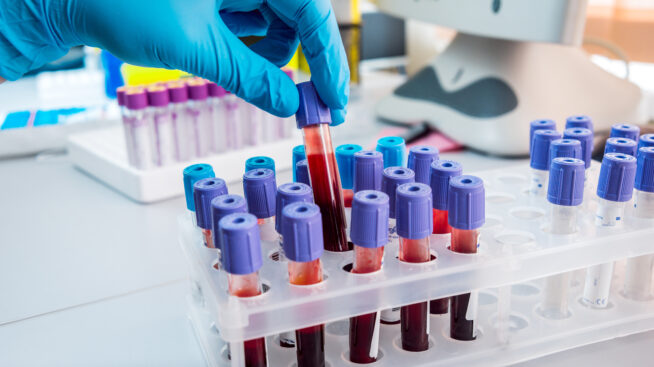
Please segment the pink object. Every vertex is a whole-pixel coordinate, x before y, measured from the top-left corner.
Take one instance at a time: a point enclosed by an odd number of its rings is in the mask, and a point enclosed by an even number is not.
[[[419,145],[426,145],[438,148],[440,152],[444,152],[458,150],[463,148],[463,146],[440,132],[433,132],[424,137],[407,144],[407,149]],[[401,136],[407,129],[400,127],[389,127],[384,129],[373,139],[373,143],[370,144],[371,149],[374,149],[379,138],[387,136]]]

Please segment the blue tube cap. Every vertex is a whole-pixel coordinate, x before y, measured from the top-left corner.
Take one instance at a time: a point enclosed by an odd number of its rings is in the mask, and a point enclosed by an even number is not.
[[[551,168],[551,163],[554,158],[563,157],[568,157],[572,158],[581,159],[582,158],[581,145],[580,141],[573,139],[557,139],[552,141],[550,145],[550,154],[548,166]]]
[[[253,215],[248,213],[233,213],[222,218],[219,223],[220,238],[223,270],[231,274],[244,275],[253,273],[259,270],[262,265],[262,260],[259,229],[257,222],[257,218]]]
[[[549,177],[549,182],[547,198],[550,203],[566,206],[576,206],[581,204],[583,200],[583,196],[585,175],[585,164],[583,160],[577,158],[567,157],[557,157],[552,160]]]
[[[432,213],[432,195],[431,188],[427,185],[417,182],[403,184],[397,187],[396,194],[396,220],[397,232],[399,236],[408,239],[420,239],[428,237],[432,232],[433,228]]]
[[[543,119],[539,120],[535,120],[530,122],[529,143],[529,151],[531,151],[531,146],[533,139],[534,132],[537,130],[556,130],[556,124],[553,120],[549,119]]]
[[[365,190],[381,190],[381,186],[383,166],[383,157],[381,153],[377,151],[360,151],[354,154],[354,183],[353,188],[354,192]]]
[[[598,181],[597,194],[600,198],[607,200],[621,202],[627,201],[631,199],[633,192],[637,167],[637,162],[635,157],[621,153],[607,153],[603,158]]]
[[[404,166],[405,162],[404,160],[406,147],[404,138],[393,136],[388,137],[384,137],[379,139],[377,143],[376,150],[383,154],[383,158],[384,164],[384,168],[399,166]]]
[[[654,134],[643,134],[645,135],[641,135],[638,141],[638,149],[642,148],[643,147],[650,147],[654,146]]]
[[[561,138],[561,134],[555,130],[536,130],[534,133],[530,157],[530,167],[534,169],[543,170],[549,170],[549,166],[548,166],[550,154],[550,146],[553,141]]]
[[[284,254],[292,261],[301,262],[308,262],[318,259],[322,254],[324,250],[324,246],[322,230],[322,221],[319,207],[312,203],[296,202],[286,206],[282,211],[283,222],[282,225],[282,233]]]
[[[295,168],[296,164],[300,161],[306,159],[306,156],[305,149],[304,145],[298,145],[293,148],[292,153],[292,167]],[[297,183],[295,169],[293,169],[293,181]]]
[[[308,166],[308,161],[305,159],[298,162],[295,167],[296,182],[304,183],[305,184],[309,186],[311,186],[310,182],[310,178]]]
[[[431,165],[431,170],[430,185],[432,192],[433,208],[440,210],[448,210],[448,202],[449,182],[451,177],[461,176],[462,172],[462,165],[457,162],[449,160],[436,160]]]
[[[566,119],[566,123],[565,127],[566,129],[573,128],[584,128],[592,131],[594,130],[593,123],[590,117],[585,115],[574,115],[576,116],[571,116]]]
[[[207,164],[195,164],[186,167],[183,171],[183,180],[185,195],[187,209],[191,211],[195,211],[195,205],[193,193],[193,185],[199,180],[204,178],[215,177],[215,174],[212,167]]]
[[[313,202],[313,192],[310,186],[302,183],[286,183],[277,187],[276,202],[275,209],[276,207],[276,215],[275,228],[278,233],[281,233],[282,211],[283,208],[288,205],[295,202]]]
[[[273,170],[262,168],[246,172],[243,177],[243,188],[248,207],[248,211],[259,219],[271,217],[275,215],[276,185],[275,176]]]
[[[273,159],[269,157],[265,156],[256,156],[250,158],[246,160],[245,165],[245,172],[255,169],[262,168],[266,168],[271,170],[275,173],[275,163]]]
[[[413,170],[415,174],[415,181],[428,185],[430,184],[430,171],[432,162],[439,159],[439,152],[437,148],[429,146],[421,145],[412,147],[409,152],[407,167]]]
[[[364,190],[358,192],[354,195],[352,203],[351,230],[350,236],[352,241],[355,245],[367,248],[376,248],[385,246],[388,240],[389,202],[389,198],[385,193],[374,190]]]
[[[563,137],[565,139],[572,139],[579,140],[581,145],[581,149],[582,155],[581,159],[585,162],[585,168],[588,169],[591,164],[591,159],[593,147],[593,138],[594,136],[592,131],[588,129],[584,128],[572,128],[564,130]]]
[[[354,144],[343,144],[335,148],[335,157],[338,165],[342,189],[352,189],[354,184],[354,155],[363,149],[360,145]]]
[[[654,192],[654,147],[644,147],[639,149],[637,161],[637,169],[635,181],[635,188],[638,190],[648,192]]]
[[[614,124],[611,128],[610,137],[620,137],[630,139],[637,141],[640,134],[640,129],[638,126],[630,124]]]
[[[415,175],[413,170],[399,166],[384,168],[382,179],[382,190],[389,198],[389,217],[395,219],[396,217],[396,193],[397,187],[403,184],[415,182]]]
[[[606,140],[604,154],[611,153],[621,153],[636,156],[637,146],[636,141],[631,139],[619,137],[613,137]]]
[[[245,199],[241,196],[232,194],[228,194],[224,195],[218,196],[211,201],[212,217],[212,225],[214,244],[218,249],[222,249],[219,227],[219,221],[224,217],[230,214],[237,213],[247,213],[247,208]]]
[[[219,178],[207,178],[197,181],[194,185],[194,200],[196,211],[196,219],[198,227],[205,229],[212,229],[212,215],[211,202],[215,197],[228,194],[228,190],[225,181]]]
[[[466,175],[450,178],[450,184],[448,198],[448,221],[453,228],[468,230],[480,228],[485,222],[485,193],[483,180],[475,176]]]
[[[326,123],[329,124],[332,122],[329,108],[327,106],[321,99],[318,94],[312,81],[297,84],[297,87],[299,95],[299,107],[296,113],[296,118],[297,128],[301,129],[309,125],[322,124]]]

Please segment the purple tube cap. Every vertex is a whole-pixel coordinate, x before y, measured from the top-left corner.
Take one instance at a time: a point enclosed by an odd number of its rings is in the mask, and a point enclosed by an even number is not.
[[[550,147],[550,153],[548,166],[551,167],[551,163],[554,158],[563,157],[567,157],[581,159],[582,157],[581,148],[581,144],[579,140],[573,139],[557,139],[552,141]]]
[[[571,128],[584,128],[593,131],[593,123],[590,117],[585,115],[574,115],[576,116],[571,116],[566,119],[566,129]]]
[[[643,147],[650,147],[654,146],[654,134],[645,134],[640,136],[638,143],[638,147],[639,149]]]
[[[430,235],[433,229],[432,212],[432,195],[431,188],[427,185],[416,182],[403,184],[396,188],[396,220],[397,232],[400,237],[411,239],[421,239]]]
[[[389,201],[389,196],[380,191],[372,190],[364,190],[358,192],[354,195],[352,203],[351,230],[350,234],[352,241],[355,245],[367,248],[376,248],[385,246],[388,241]]]
[[[439,152],[437,148],[423,145],[411,147],[410,149],[408,158],[407,167],[413,170],[415,174],[415,181],[429,185],[430,181],[430,169],[431,163],[439,158]]]
[[[448,199],[448,219],[451,226],[458,229],[469,230],[480,228],[485,222],[485,193],[483,180],[475,176],[467,175],[462,175],[450,179]]]
[[[295,202],[313,202],[313,192],[310,186],[302,183],[292,182],[294,183],[286,183],[277,187],[276,202],[275,208],[276,214],[275,228],[278,233],[281,233],[282,211],[283,208],[288,205]]]
[[[354,162],[353,189],[355,193],[362,190],[381,190],[381,185],[383,166],[383,156],[379,151],[365,150],[354,153]]]
[[[214,198],[228,193],[227,187],[225,181],[219,178],[205,178],[195,182],[193,186],[193,192],[197,223],[200,228],[207,229],[212,229],[212,210],[211,203]]]
[[[220,86],[213,82],[209,82],[208,85],[208,92],[209,96],[219,98],[221,98],[226,95],[226,90]]]
[[[319,259],[324,250],[324,246],[322,230],[322,221],[319,207],[312,203],[296,202],[286,206],[282,211],[282,239],[284,252],[288,259],[298,262],[307,262]]]
[[[637,147],[637,141],[627,138],[619,137],[613,137],[606,140],[604,154],[611,153],[622,153],[631,155],[636,157]]]
[[[215,246],[220,249],[222,246],[220,242],[219,221],[224,217],[230,214],[237,213],[247,213],[246,201],[242,196],[231,194],[228,194],[215,197],[211,200],[212,216],[212,226],[214,242]]]
[[[207,99],[209,94],[209,90],[207,82],[201,79],[195,78],[187,82],[187,84],[189,99],[194,100],[203,100]]]
[[[654,192],[654,147],[643,147],[638,150],[637,169],[635,181],[635,188],[638,190],[648,192]]]
[[[622,202],[630,200],[632,196],[633,192],[637,167],[637,160],[633,156],[621,153],[607,153],[603,158],[598,181],[597,194],[600,198],[611,201]]]
[[[180,103],[187,102],[189,97],[188,96],[188,89],[185,83],[179,81],[171,82],[167,84],[170,100],[170,102],[175,103]]]
[[[296,179],[297,182],[300,182],[310,186],[310,177],[308,167],[308,160],[304,159],[297,162],[295,167]]]
[[[125,104],[128,109],[133,110],[138,110],[146,108],[148,105],[148,100],[146,91],[143,89],[130,89],[125,96]]]
[[[156,85],[147,88],[147,92],[148,100],[149,105],[155,107],[163,107],[168,105],[170,100],[169,95],[168,89],[160,85]]]
[[[582,160],[584,160],[586,169],[590,168],[591,162],[591,158],[593,147],[593,138],[594,136],[592,131],[588,129],[584,128],[569,128],[564,130],[563,135],[563,139],[575,139],[580,141],[581,145],[582,153]]]
[[[248,213],[233,213],[222,218],[219,222],[220,243],[221,243],[222,264],[225,271],[231,274],[244,275],[253,273],[259,270],[262,265],[262,260],[259,229],[256,217]]]
[[[622,123],[624,124],[614,124],[611,128],[610,137],[619,137],[631,139],[637,141],[640,134],[640,128],[636,125],[628,124]]]
[[[576,206],[581,204],[583,200],[583,196],[585,175],[585,164],[583,160],[577,158],[567,157],[557,157],[552,160],[552,164],[550,170],[547,198],[550,203],[565,206]]]
[[[243,187],[245,196],[248,206],[248,211],[253,214],[258,218],[268,218],[275,215],[275,198],[277,189],[274,171],[264,168],[247,171],[243,176]]]
[[[331,117],[329,109],[319,96],[313,83],[310,81],[297,84],[299,96],[299,107],[296,113],[296,118],[297,128],[301,129],[307,126],[316,124],[331,123]]]
[[[396,217],[396,193],[397,187],[403,184],[415,182],[415,175],[413,170],[399,166],[391,166],[393,167],[388,167],[383,171],[382,184],[382,190],[389,198],[389,217],[395,219]]]
[[[128,87],[124,86],[121,86],[116,89],[117,102],[119,106],[124,106],[125,104],[125,97]]]
[[[462,172],[462,165],[457,162],[449,160],[438,160],[431,163],[430,185],[432,192],[433,208],[440,210],[447,210],[448,202],[449,182],[451,177],[461,176]]]
[[[555,130],[535,130],[531,147],[530,164],[531,168],[541,170],[547,170],[549,169],[548,165],[550,157],[550,146],[553,141],[561,138],[561,134]]]

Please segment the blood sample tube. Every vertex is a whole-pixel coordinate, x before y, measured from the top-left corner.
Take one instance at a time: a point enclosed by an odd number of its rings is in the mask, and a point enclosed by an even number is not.
[[[543,119],[539,120],[535,120],[530,122],[529,145],[529,151],[531,152],[532,143],[533,139],[534,132],[537,130],[556,130],[556,124],[553,120],[547,119]]]
[[[156,85],[147,88],[148,100],[153,118],[155,156],[155,165],[162,166],[168,165],[176,161],[177,151],[175,136],[175,131],[171,111],[169,105],[169,92],[164,86]]]
[[[572,139],[556,139],[551,142],[550,147],[550,151],[548,167],[551,167],[551,163],[554,158],[562,157],[566,157],[580,159],[582,158],[581,148],[581,144],[578,140]]]
[[[596,226],[609,230],[623,225],[625,203],[632,198],[637,166],[636,158],[627,154],[617,153],[607,153],[603,159],[597,189],[597,195],[599,199],[595,221]],[[613,271],[613,262],[592,266],[587,269],[582,301],[587,306],[593,308],[607,308],[610,288]]]
[[[220,240],[222,251],[222,265],[228,276],[228,284],[229,294],[236,297],[252,297],[262,294],[262,286],[258,272],[262,265],[261,248],[259,238],[259,229],[257,225],[257,218],[248,213],[234,213],[224,217],[219,221]],[[267,366],[267,357],[265,337],[251,340],[244,341],[242,345],[235,343],[230,343],[230,352],[232,363],[236,365],[243,365],[247,367]]]
[[[187,82],[188,92],[189,96],[188,109],[193,140],[195,148],[195,155],[198,157],[208,156],[213,149],[213,128],[211,112],[207,101],[208,97],[208,87],[207,82],[201,79],[195,78]]]
[[[535,130],[530,154],[531,180],[529,191],[531,195],[538,196],[544,196],[547,189],[547,181],[549,174],[549,168],[548,166],[550,153],[549,151],[551,142],[561,138],[561,134],[554,130]]]
[[[213,137],[213,141],[212,152],[219,153],[226,151],[228,146],[227,139],[227,126],[225,117],[225,108],[224,99],[226,92],[223,88],[212,82],[208,82],[208,90],[209,94],[208,103],[210,111],[210,120],[212,125]]]
[[[354,184],[354,178],[355,154],[363,149],[360,145],[354,144],[342,144],[344,145],[336,146],[335,155],[339,170],[340,175],[346,213],[346,217],[348,218],[347,223],[350,223],[349,219],[350,217],[349,213],[351,210],[351,204],[354,192],[353,190]]]
[[[630,139],[637,141],[640,134],[640,129],[638,126],[630,124],[614,124],[611,128],[610,137],[620,137]]]
[[[213,238],[213,243],[218,251],[218,258],[219,260],[216,266],[220,266],[221,262],[221,250],[222,246],[220,242],[219,221],[224,217],[230,214],[237,213],[247,213],[247,205],[245,199],[241,196],[233,194],[227,194],[223,195],[217,196],[211,200],[211,214]]]
[[[255,169],[262,168],[266,168],[271,170],[275,173],[275,163],[273,159],[269,157],[265,156],[256,156],[247,159],[245,163],[245,172]]]
[[[593,123],[589,116],[581,115],[575,115],[567,118],[566,121],[565,129],[576,128],[584,128],[589,130],[594,131]]]
[[[550,204],[550,217],[549,232],[558,235],[569,235],[576,231],[579,207],[583,200],[585,163],[581,159],[569,157],[557,157],[552,160],[549,181],[547,199]],[[568,291],[570,286],[571,272],[565,272],[546,278],[543,293],[543,298],[538,311],[545,317],[553,319],[562,319],[568,317]]]
[[[317,284],[323,281],[322,265],[320,259],[324,249],[322,230],[322,221],[319,207],[311,203],[297,202],[287,205],[282,211],[282,232],[284,253],[288,260],[288,266],[289,282],[294,285],[301,286]],[[296,330],[296,350],[298,367],[325,367],[324,344],[324,325],[317,325]]]
[[[117,102],[119,106],[123,125],[123,129],[125,140],[126,151],[129,165],[135,166],[134,158],[133,139],[131,135],[131,128],[128,124],[127,113],[127,109],[125,105],[126,94],[128,89],[125,85],[121,87],[117,88],[116,92],[117,98]]]
[[[430,186],[416,182],[403,184],[396,188],[396,204],[397,230],[399,237],[399,259],[404,262],[411,263],[423,263],[431,260],[429,236],[432,232],[432,195]],[[429,343],[429,302],[425,301],[401,307],[401,337],[402,349],[409,351],[424,351],[428,349]]]
[[[205,164],[195,164],[186,167],[183,171],[183,180],[185,196],[186,205],[189,217],[195,226],[196,224],[196,219],[194,195],[193,189],[196,182],[202,179],[215,177],[215,174],[211,165]]]
[[[364,190],[381,190],[381,186],[383,166],[383,157],[381,153],[377,151],[369,151],[363,150],[354,154],[354,164],[353,187],[353,191],[356,192]]]
[[[304,145],[298,145],[293,148],[292,153],[292,158],[293,176],[293,180],[294,182],[298,182],[296,176],[295,168],[297,163],[302,160],[306,160],[306,156],[305,152]]]
[[[636,141],[626,138],[607,138],[605,146],[604,154],[611,153],[621,153],[636,156],[637,145]]]
[[[186,84],[181,81],[175,81],[167,84],[170,100],[170,106],[172,114],[173,123],[175,128],[176,136],[177,161],[187,161],[195,158],[195,150],[190,120],[187,108],[188,100],[188,90]]]
[[[638,151],[637,168],[635,181],[634,216],[638,218],[654,219],[654,147],[643,147]],[[652,297],[651,291],[652,279],[652,267],[654,264],[654,255],[644,255],[637,257],[627,259],[625,271],[624,293],[625,297],[641,301],[648,300]]]
[[[402,167],[406,166],[405,155],[406,146],[404,138],[395,136],[386,137],[380,138],[377,143],[376,150],[382,153],[383,156],[384,168],[393,167]]]
[[[217,248],[214,244],[212,233],[212,213],[211,202],[215,197],[228,194],[227,185],[226,187],[225,181],[219,178],[210,177],[199,180],[193,185],[194,200],[197,226],[201,229],[203,236],[205,246],[212,248]]]
[[[643,147],[653,147],[654,145],[654,134],[643,134],[645,135],[641,135],[638,141],[638,149],[639,149]]]
[[[237,96],[228,91],[224,98],[225,110],[225,118],[228,149],[237,150],[243,148],[245,141],[242,120],[239,113],[238,114],[240,104]]]
[[[305,159],[298,162],[295,167],[296,182],[304,183],[305,184],[309,186],[311,186],[310,182],[310,178],[308,166],[308,160]]]
[[[130,135],[132,139],[131,144],[133,156],[134,167],[145,170],[153,167],[155,163],[155,157],[152,125],[153,125],[151,113],[147,110],[148,104],[146,91],[143,89],[130,89],[126,92],[125,101],[127,109],[125,119],[126,125],[130,130]]]
[[[319,97],[312,82],[297,84],[300,100],[299,108],[296,114],[297,127],[303,131],[305,147],[308,163],[311,185],[314,192],[314,200],[320,208],[324,229],[323,233],[325,249],[329,251],[341,252],[349,250],[347,238],[347,226],[345,218],[343,199],[339,174],[332,144],[329,126],[331,122],[330,110]]]
[[[277,189],[276,184],[275,175],[272,170],[264,168],[260,168],[246,172],[243,176],[243,188],[248,207],[248,211],[257,217],[262,241],[271,242],[278,242],[278,237],[275,230],[275,198]]]
[[[389,199],[387,195],[382,192],[373,190],[364,190],[357,192],[354,196],[352,207],[353,215],[351,234],[354,250],[354,257],[352,273],[362,274],[375,272],[381,269],[384,255],[384,247],[388,241],[388,228]],[[350,361],[356,363],[371,363],[376,361],[378,353],[380,322],[380,311],[350,318],[349,346]]]
[[[448,198],[449,221],[452,228],[450,249],[455,253],[475,254],[479,246],[479,239],[480,229],[485,221],[485,194],[483,182],[479,177],[467,175],[450,178],[450,184]],[[450,337],[457,340],[469,341],[476,339],[476,322],[478,302],[478,291],[474,291],[470,293],[450,297]]]
[[[582,155],[581,159],[585,162],[586,178],[591,164],[591,159],[593,147],[593,133],[591,130],[584,128],[571,128],[564,130],[563,135],[563,139],[572,139],[579,140],[581,145],[581,149]]]
[[[428,185],[430,184],[430,171],[432,162],[439,159],[439,151],[435,147],[420,145],[410,148],[409,153],[407,167],[415,172],[415,182],[419,182]]]

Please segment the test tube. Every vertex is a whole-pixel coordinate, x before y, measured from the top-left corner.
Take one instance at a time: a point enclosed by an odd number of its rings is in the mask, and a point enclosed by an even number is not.
[[[556,140],[561,138],[561,134],[554,130],[535,130],[530,155],[531,179],[529,193],[535,196],[544,196],[547,189],[547,182],[549,174],[549,168],[548,166],[550,154],[549,150],[552,141]]]
[[[382,153],[383,156],[384,168],[393,167],[403,167],[406,165],[405,156],[406,144],[403,138],[396,136],[389,136],[378,139],[376,150]]]
[[[172,114],[169,105],[169,94],[166,87],[159,85],[155,85],[147,88],[148,101],[153,118],[155,156],[155,165],[162,166],[168,165],[176,161],[177,151],[175,132],[175,128],[173,123]]]
[[[570,128],[564,130],[563,135],[563,139],[574,139],[580,141],[581,147],[581,152],[582,156],[581,159],[585,162],[586,176],[588,175],[588,170],[591,164],[591,159],[593,147],[593,133],[591,130],[584,128]]]
[[[314,200],[320,208],[324,230],[323,232],[325,249],[329,251],[341,252],[349,250],[347,238],[347,226],[345,218],[343,197],[338,169],[334,154],[329,126],[331,122],[330,110],[319,97],[312,82],[305,82],[297,85],[300,98],[300,105],[296,115],[297,127],[303,131],[305,147],[308,163],[311,185],[314,192]]]
[[[187,161],[195,158],[195,150],[191,126],[187,108],[188,100],[188,90],[186,84],[181,81],[175,81],[167,84],[170,100],[170,105],[176,138],[177,158],[178,161]]]
[[[432,232],[432,222],[431,218],[432,208],[432,197],[431,188],[427,185],[415,182],[400,185],[396,191],[396,204],[397,230],[399,237],[399,259],[404,262],[411,263],[423,263],[431,260],[430,245],[429,237]],[[401,339],[402,349],[409,351],[426,351],[429,346],[429,302],[425,301],[401,307],[401,328]]]
[[[606,139],[604,154],[611,153],[620,153],[627,154],[632,156],[636,156],[637,146],[636,141],[626,138],[618,138],[614,137]]]
[[[270,128],[273,124],[269,124],[263,111],[254,105],[242,99],[239,100],[241,116],[241,120],[243,125],[244,135],[244,144],[250,146],[257,146],[267,141],[270,136]]]
[[[193,187],[196,218],[197,225],[201,230],[203,237],[205,246],[211,248],[218,248],[214,244],[212,232],[213,225],[212,218],[212,211],[211,202],[215,197],[228,194],[228,190],[225,181],[219,178],[210,177],[196,181]]]
[[[228,149],[237,150],[243,148],[245,140],[242,121],[238,112],[239,110],[239,100],[237,96],[226,90],[227,95],[224,97],[225,111],[225,118]]]
[[[130,135],[132,139],[131,144],[133,156],[134,167],[145,170],[154,167],[155,161],[154,142],[152,138],[153,125],[151,113],[147,110],[148,104],[147,95],[144,89],[139,88],[137,89],[130,89],[126,92],[125,101],[127,109],[125,119],[126,125],[130,130]]]
[[[388,231],[389,199],[387,195],[382,192],[373,190],[358,191],[354,196],[352,205],[353,219],[351,223],[351,234],[354,250],[352,273],[362,274],[375,272],[380,270],[382,266],[384,253],[384,247],[388,241]],[[380,321],[380,311],[350,318],[349,343],[349,357],[351,362],[358,363],[371,363],[377,360],[379,343]]]
[[[640,129],[638,126],[630,124],[614,124],[611,128],[610,137],[620,137],[630,139],[637,141],[640,134]]]
[[[439,159],[439,150],[430,146],[419,145],[411,148],[409,152],[407,167],[415,172],[415,182],[419,182],[428,185],[430,184],[430,171],[432,162]]]
[[[273,159],[269,157],[265,156],[256,156],[247,159],[245,163],[245,172],[255,169],[262,168],[266,168],[271,170],[275,173],[275,163]]]
[[[227,125],[225,117],[225,109],[224,98],[226,95],[225,89],[212,82],[208,82],[208,95],[209,93],[208,103],[210,110],[212,128],[213,134],[213,142],[212,151],[216,153],[221,153],[227,150],[228,145],[227,138]]]
[[[221,250],[222,246],[220,242],[219,221],[224,217],[230,214],[237,213],[247,213],[247,205],[245,199],[241,196],[233,194],[227,194],[223,195],[217,196],[211,200],[211,214],[213,237],[213,244],[218,250],[218,256],[219,262],[215,265],[220,266],[221,262]]]
[[[215,174],[211,165],[205,164],[195,164],[186,167],[183,171],[183,180],[186,204],[188,215],[195,226],[197,224],[196,219],[194,195],[193,189],[196,182],[202,179],[215,177]]]
[[[351,210],[351,205],[354,193],[353,189],[354,185],[354,178],[355,154],[363,149],[360,145],[354,144],[344,144],[336,147],[335,154],[340,176],[346,214],[347,223],[350,223],[349,219],[350,217],[349,213]]]
[[[654,147],[643,147],[638,152],[636,177],[635,179],[634,216],[638,218],[654,219]],[[645,255],[627,259],[625,274],[624,288],[623,293],[628,298],[643,301],[651,299],[652,273],[652,268],[654,264],[654,255]]]
[[[135,156],[133,145],[133,139],[131,135],[131,128],[128,124],[127,113],[127,109],[125,105],[126,93],[129,87],[124,86],[117,88],[116,92],[117,98],[117,102],[119,106],[123,125],[123,129],[125,140],[126,151],[129,165],[135,166],[134,156]]]
[[[548,188],[547,199],[550,204],[550,215],[549,232],[558,235],[569,235],[576,231],[579,207],[583,200],[585,163],[581,159],[569,157],[555,157],[552,161]],[[546,277],[543,292],[543,299],[540,305],[539,311],[543,316],[553,319],[562,319],[568,317],[568,291],[570,286],[571,272],[566,272]]]
[[[551,163],[554,158],[562,157],[566,157],[580,159],[582,158],[582,154],[581,145],[580,141],[573,139],[556,139],[551,142],[550,147],[550,154],[548,163],[548,167],[551,167]]]
[[[609,230],[622,226],[624,217],[625,203],[632,199],[637,165],[636,158],[627,154],[617,153],[609,153],[604,156],[601,167],[597,190],[597,195],[599,199],[595,222],[596,226]],[[592,308],[607,308],[610,288],[613,271],[613,262],[592,266],[587,269],[584,289],[582,299],[582,303]]]
[[[547,119],[541,119],[539,120],[535,120],[530,122],[529,143],[529,151],[531,152],[533,137],[535,130],[556,130],[556,124],[553,120]]]
[[[322,229],[323,230],[319,206],[311,203],[297,202],[287,205],[282,211],[282,233],[284,253],[288,260],[289,283],[298,286],[314,285],[323,281],[322,267],[320,259],[324,249]],[[322,324],[296,330],[296,345],[297,367],[325,367],[324,344],[324,328]]]
[[[193,140],[195,147],[195,155],[199,157],[208,156],[213,149],[213,130],[212,117],[208,102],[207,102],[209,90],[207,82],[198,78],[194,78],[187,82],[188,94],[189,94],[188,111],[191,124],[190,124]]]
[[[452,227],[450,248],[453,252],[469,254],[474,254],[478,251],[480,230],[485,221],[485,194],[483,181],[475,176],[463,175],[450,178],[448,198],[448,216],[449,222]],[[451,339],[467,341],[476,339],[477,332],[476,327],[478,300],[478,293],[476,290],[469,293],[450,297],[450,335]]]
[[[248,207],[248,211],[257,217],[262,241],[271,242],[278,242],[278,237],[275,228],[275,198],[277,189],[276,184],[275,175],[272,170],[264,168],[260,168],[245,172],[243,176],[243,188]]]
[[[591,132],[595,130],[594,129],[593,123],[590,117],[585,115],[575,115],[567,118],[566,121],[565,129],[576,128],[584,128],[590,130]]]
[[[258,271],[262,265],[261,247],[259,239],[259,230],[256,217],[248,213],[235,213],[223,217],[219,223],[220,239],[222,254],[222,267],[227,272],[228,280],[228,288],[230,295],[237,297],[253,297],[261,294],[263,290]],[[232,364],[253,367],[267,366],[267,358],[265,338],[259,338],[237,343],[230,343],[230,353]]]
[[[638,141],[638,149],[639,149],[643,147],[653,147],[654,145],[654,134],[643,134],[645,135],[641,135]]]
[[[377,151],[371,151],[363,150],[354,154],[354,164],[353,187],[354,193],[364,190],[381,190],[381,186],[383,166],[383,157],[381,153]]]
[[[310,182],[310,178],[308,166],[308,160],[305,159],[300,161],[296,164],[294,172],[296,176],[296,182],[304,183],[305,184],[309,186],[311,186]]]
[[[295,168],[297,163],[302,160],[306,160],[306,156],[305,152],[304,145],[298,145],[293,148],[292,153],[292,158],[293,176],[293,180],[294,182],[298,182],[296,176]]]

